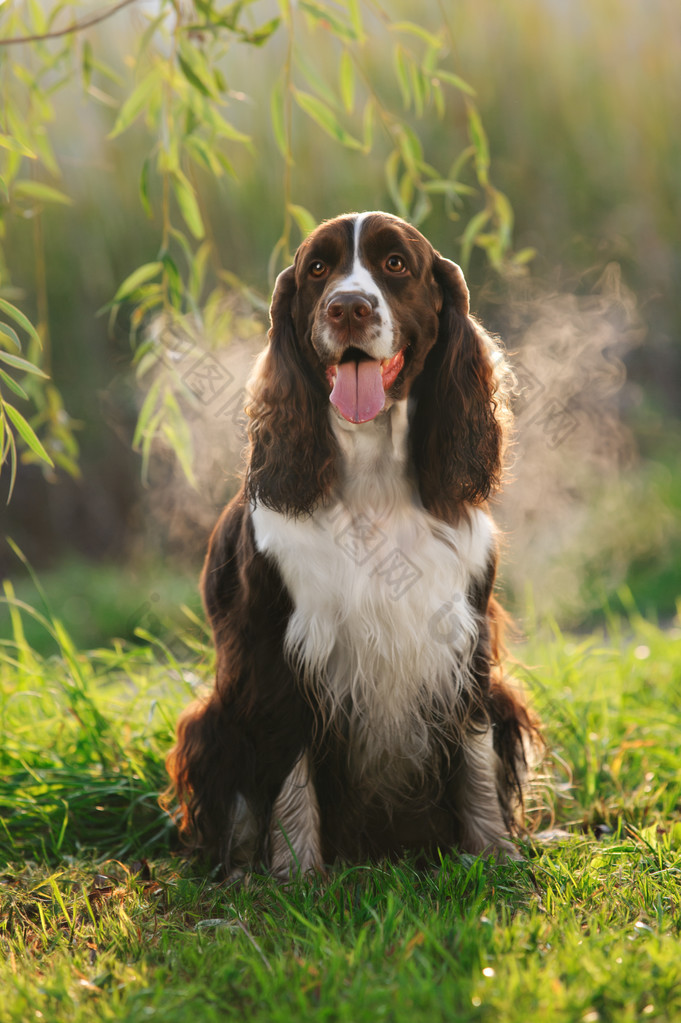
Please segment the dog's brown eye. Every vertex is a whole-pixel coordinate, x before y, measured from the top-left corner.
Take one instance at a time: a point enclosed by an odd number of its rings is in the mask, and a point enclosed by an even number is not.
[[[327,271],[327,266],[321,260],[316,260],[311,263],[308,271],[310,276],[318,279],[324,276]]]
[[[406,272],[407,268],[404,260],[401,256],[394,254],[388,257],[385,263],[385,266],[388,271],[392,273],[399,274]]]

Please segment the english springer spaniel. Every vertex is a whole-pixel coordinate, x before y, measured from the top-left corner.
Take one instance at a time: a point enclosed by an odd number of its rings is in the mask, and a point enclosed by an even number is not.
[[[321,868],[337,859],[351,862],[455,848],[475,854],[514,849],[508,839],[519,830],[529,750],[535,745],[536,723],[521,695],[506,681],[500,662],[502,613],[492,594],[499,545],[485,501],[499,483],[504,435],[509,415],[504,392],[505,363],[500,348],[469,314],[469,295],[460,267],[439,255],[414,227],[387,213],[341,215],[313,231],[275,283],[269,340],[251,379],[249,462],[241,490],[224,511],[212,535],[201,583],[217,650],[217,676],[213,691],[184,712],[168,762],[180,831],[234,874],[261,867],[279,876]]]

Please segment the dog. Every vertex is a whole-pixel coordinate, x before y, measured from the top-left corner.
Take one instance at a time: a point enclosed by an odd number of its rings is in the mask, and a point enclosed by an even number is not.
[[[268,345],[256,364],[250,386],[248,463],[240,490],[221,515],[210,540],[201,588],[217,651],[215,688],[183,713],[167,764],[180,833],[233,875],[260,868],[280,877],[320,869],[336,860],[358,863],[410,853],[432,858],[440,850],[513,854],[512,837],[520,832],[530,753],[537,743],[537,723],[525,699],[506,679],[501,662],[503,613],[493,594],[499,542],[486,500],[499,487],[508,426],[507,365],[501,347],[469,313],[469,292],[459,266],[437,253],[420,232],[392,214],[375,212],[340,216],[314,229],[275,283]]]

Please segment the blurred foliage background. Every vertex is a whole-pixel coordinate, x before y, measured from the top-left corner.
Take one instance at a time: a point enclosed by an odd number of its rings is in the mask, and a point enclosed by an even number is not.
[[[29,399],[10,397],[51,454],[54,470],[26,445],[8,506],[9,470],[0,479],[3,531],[24,551],[77,642],[89,646],[173,619],[182,601],[197,608],[196,579],[211,523],[234,487],[243,435],[237,408],[249,361],[263,343],[272,280],[312,223],[348,210],[389,209],[412,218],[441,252],[465,264],[475,312],[507,341],[519,378],[517,451],[505,495],[494,510],[507,533],[505,598],[522,618],[531,592],[537,610],[576,628],[632,597],[646,613],[670,621],[681,589],[681,176],[681,33],[673,0],[526,0],[352,2],[154,3],[144,0],[78,32],[51,40],[0,45],[2,251],[0,297],[27,315],[43,345],[26,332],[24,353],[54,380],[54,391],[30,373],[16,377]],[[0,40],[47,33],[107,8],[43,8],[38,0],[0,3]],[[221,416],[186,368],[211,358],[231,403]],[[0,548],[0,570],[28,600],[33,586],[11,544]]]

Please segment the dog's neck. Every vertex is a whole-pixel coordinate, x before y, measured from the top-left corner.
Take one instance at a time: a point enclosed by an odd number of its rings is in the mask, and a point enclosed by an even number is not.
[[[332,426],[341,450],[342,466],[338,496],[342,503],[357,506],[368,501],[372,506],[393,500],[399,495],[403,499],[415,489],[408,470],[408,423],[407,400],[396,402],[372,421],[358,425],[349,423],[332,412]]]

